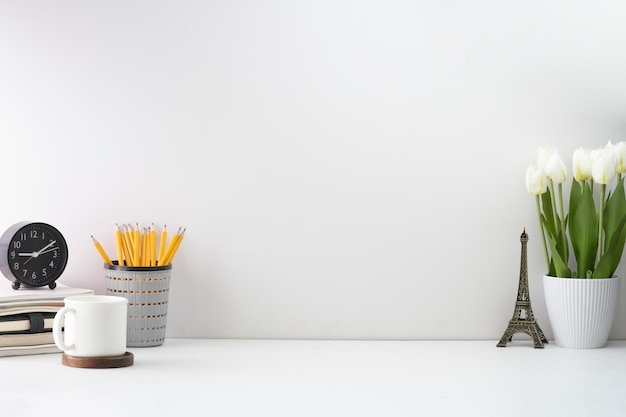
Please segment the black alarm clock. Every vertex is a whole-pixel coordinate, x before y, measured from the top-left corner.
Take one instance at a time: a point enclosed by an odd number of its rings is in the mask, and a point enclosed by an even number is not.
[[[5,277],[13,282],[12,288],[16,290],[22,285],[30,287],[42,287],[47,285],[51,290],[56,287],[56,280],[60,277],[66,266],[68,259],[68,249],[66,241],[62,234],[54,227],[45,223],[23,221],[15,224],[7,229],[0,237],[0,270]]]

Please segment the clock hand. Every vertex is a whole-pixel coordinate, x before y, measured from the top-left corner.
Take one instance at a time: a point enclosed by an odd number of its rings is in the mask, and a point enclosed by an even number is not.
[[[25,261],[24,264],[25,265],[33,258],[35,258],[39,256],[44,251],[55,244],[56,244],[56,240],[53,240],[48,244],[38,251],[32,253],[30,258]]]
[[[59,247],[53,247],[39,253],[38,256],[41,255],[42,255],[49,252],[55,251],[59,249]]]
[[[49,244],[45,246],[37,252],[33,254],[33,257],[37,257],[38,256],[51,246],[54,246],[52,245],[56,244],[56,240],[54,240],[49,243]]]

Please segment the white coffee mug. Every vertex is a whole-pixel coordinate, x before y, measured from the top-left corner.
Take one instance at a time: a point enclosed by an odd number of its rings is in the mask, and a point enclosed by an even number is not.
[[[128,304],[128,300],[123,297],[103,295],[81,295],[64,298],[65,306],[56,313],[53,324],[53,337],[56,345],[68,355],[79,357],[122,356],[126,351]]]

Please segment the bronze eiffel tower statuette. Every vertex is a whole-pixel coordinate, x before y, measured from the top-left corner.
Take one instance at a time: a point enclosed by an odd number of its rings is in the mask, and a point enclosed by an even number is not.
[[[528,282],[527,257],[527,246],[528,236],[524,230],[520,238],[521,244],[521,254],[520,273],[517,299],[512,317],[502,337],[496,347],[506,347],[506,344],[511,341],[514,334],[519,333],[526,333],[532,338],[535,348],[544,348],[544,343],[549,343],[536,321],[533,314],[529,295]]]

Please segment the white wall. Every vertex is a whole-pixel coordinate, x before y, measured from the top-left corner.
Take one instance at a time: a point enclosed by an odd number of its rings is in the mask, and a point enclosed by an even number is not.
[[[102,263],[89,238],[93,233],[112,254],[114,223],[167,224],[170,232],[183,225],[188,231],[174,263],[167,336],[226,338],[499,339],[511,317],[517,292],[521,229],[529,231],[530,296],[541,327],[551,336],[540,282],[544,269],[533,198],[525,192],[524,173],[540,146],[558,148],[568,162],[573,148],[597,146],[624,139],[626,124],[626,24],[626,7],[619,2],[385,1],[81,1],[12,1],[0,2],[0,151],[3,173],[0,231],[23,219],[49,222],[65,233],[71,250],[63,283],[104,291]],[[612,338],[626,338],[626,288]]]

